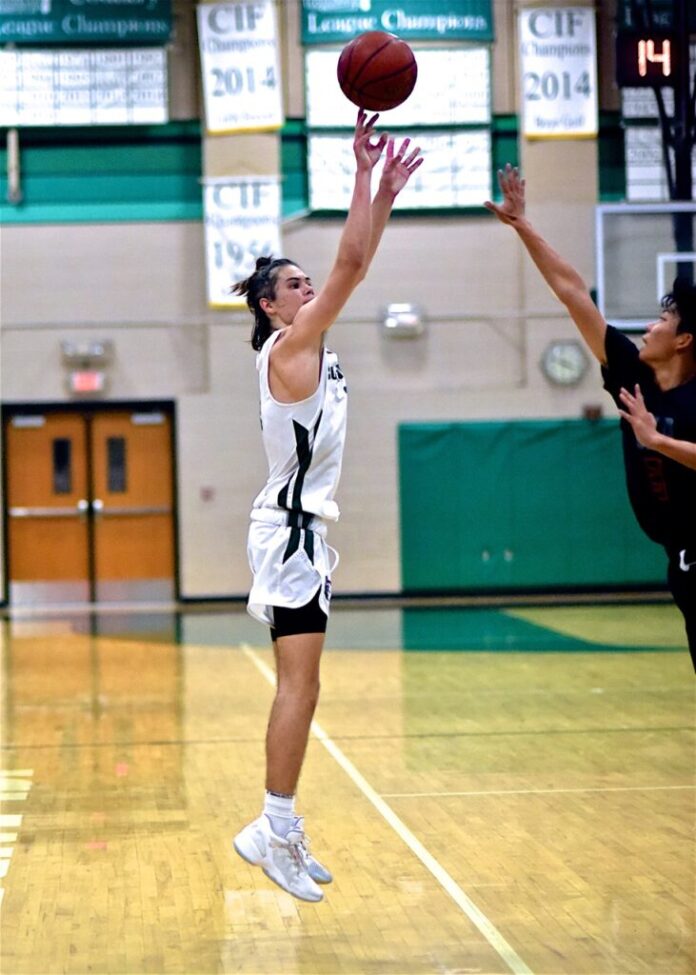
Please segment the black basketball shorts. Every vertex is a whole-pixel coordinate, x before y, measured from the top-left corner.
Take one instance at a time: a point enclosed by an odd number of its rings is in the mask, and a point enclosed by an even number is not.
[[[326,633],[328,615],[321,609],[319,602],[321,591],[321,586],[310,602],[301,607],[293,608],[273,606],[274,625],[271,629],[271,637],[274,642],[279,637],[302,634],[319,633]]]

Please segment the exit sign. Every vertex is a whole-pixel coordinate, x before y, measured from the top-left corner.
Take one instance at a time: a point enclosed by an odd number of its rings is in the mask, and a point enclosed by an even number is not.
[[[106,377],[104,372],[100,370],[75,370],[70,372],[69,378],[70,386],[70,392],[78,394],[91,394],[100,393],[105,390],[106,381]]]

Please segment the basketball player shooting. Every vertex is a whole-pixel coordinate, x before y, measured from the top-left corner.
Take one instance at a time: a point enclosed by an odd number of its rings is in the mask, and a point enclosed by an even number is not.
[[[331,873],[310,854],[302,818],[296,814],[295,795],[319,692],[319,671],[329,610],[332,574],[338,555],[326,543],[327,524],[340,515],[334,498],[340,474],[346,427],[347,386],[336,356],[324,346],[326,333],[369,268],[397,196],[422,162],[419,147],[409,151],[409,139],[404,139],[397,151],[386,134],[373,138],[377,117],[359,110],[353,141],[356,169],[352,199],[332,269],[325,284],[317,291],[307,273],[288,258],[259,257],[253,275],[233,287],[235,293],[245,295],[254,319],[252,346],[257,352],[263,441],[269,466],[268,480],[253,504],[247,550],[253,577],[248,603],[249,614],[270,627],[278,682],[266,736],[266,788],[263,812],[234,838],[234,848],[245,861],[259,866],[270,879],[298,899],[317,902],[324,897],[319,885],[331,882]],[[371,174],[386,149],[386,157],[376,196],[371,200]]]

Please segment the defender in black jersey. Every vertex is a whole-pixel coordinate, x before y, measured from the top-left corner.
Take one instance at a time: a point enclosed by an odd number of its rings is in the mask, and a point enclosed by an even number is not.
[[[696,286],[677,277],[672,292],[662,299],[659,319],[647,327],[640,349],[624,334],[607,324],[592,300],[580,275],[544,241],[525,216],[525,186],[516,169],[509,165],[497,175],[503,196],[503,205],[485,204],[502,222],[514,228],[548,285],[567,309],[585,341],[601,365],[605,386],[620,409],[625,469],[629,497],[638,522],[648,537],[665,548],[668,560],[668,584],[675,601],[684,616],[689,649],[696,669]]]

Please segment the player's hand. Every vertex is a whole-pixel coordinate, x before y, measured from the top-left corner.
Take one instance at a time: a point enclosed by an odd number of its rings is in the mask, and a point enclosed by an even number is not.
[[[517,167],[513,167],[508,163],[503,170],[498,170],[498,182],[504,202],[500,205],[487,200],[483,205],[496,215],[501,222],[511,225],[525,216],[525,180],[520,177]]]
[[[375,113],[369,120],[366,111],[360,108],[357,119],[353,145],[358,170],[362,169],[371,172],[381,156],[388,139],[387,133],[381,134],[375,143],[371,141],[374,134],[374,126],[379,116]]]
[[[620,398],[627,410],[618,409],[620,414],[631,426],[638,442],[645,447],[654,447],[658,434],[656,417],[647,410],[640,386],[636,384],[634,395],[622,387],[620,391]]]
[[[416,147],[407,154],[410,143],[409,137],[404,139],[399,149],[395,152],[394,138],[388,138],[385,163],[380,181],[380,188],[396,196],[404,187],[413,173],[423,163],[423,158],[420,154],[420,147]]]

